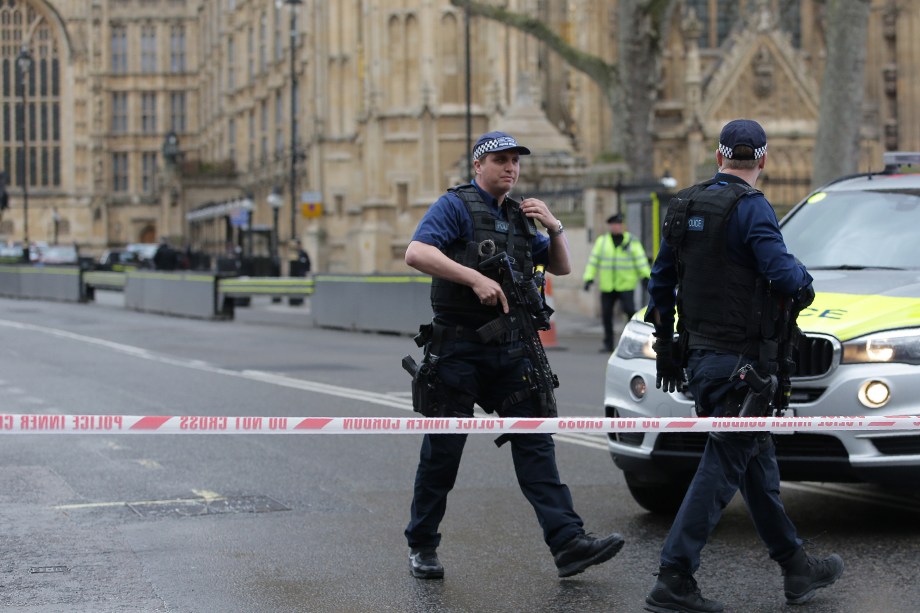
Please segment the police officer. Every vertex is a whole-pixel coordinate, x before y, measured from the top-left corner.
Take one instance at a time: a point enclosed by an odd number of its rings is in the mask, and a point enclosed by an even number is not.
[[[302,243],[299,239],[296,240],[297,272],[299,276],[305,276],[311,272],[311,261],[307,252],[303,247]]]
[[[405,261],[409,266],[432,276],[433,338],[427,350],[436,356],[438,395],[446,416],[472,417],[474,403],[503,417],[539,417],[538,401],[527,392],[531,364],[523,354],[521,340],[509,333],[483,343],[475,330],[509,310],[508,298],[497,281],[477,270],[481,245],[488,245],[487,253],[509,253],[515,270],[530,277],[536,263],[555,275],[570,273],[569,250],[562,223],[556,219],[543,201],[531,197],[517,202],[508,195],[519,177],[520,157],[531,152],[508,134],[495,131],[481,135],[472,151],[475,181],[450,189],[427,210],[406,250]],[[575,512],[570,491],[560,480],[556,464],[553,438],[548,434],[516,434],[507,437],[521,491],[533,507],[560,577],[572,576],[613,557],[625,542],[618,533],[598,539],[585,534],[581,517]],[[410,520],[406,529],[411,575],[423,579],[443,578],[444,570],[436,553],[441,537],[438,528],[446,509],[447,497],[454,485],[467,435],[463,434],[425,434],[415,481]],[[538,220],[550,236],[538,232],[534,222]]]
[[[165,237],[162,237],[159,245],[154,254],[153,259],[154,267],[158,270],[175,270],[176,266],[176,253],[171,247]]]
[[[635,298],[635,290],[640,281],[645,291],[650,273],[649,261],[640,241],[624,230],[623,217],[618,212],[607,219],[609,231],[596,239],[583,275],[584,290],[588,291],[597,276],[599,284],[601,306],[601,317],[604,330],[603,345],[601,351],[609,353],[613,350],[614,334],[613,320],[615,304],[619,300],[627,321],[636,313]]]
[[[659,253],[652,269],[646,320],[656,326],[657,387],[671,393],[683,386],[680,351],[674,352],[673,338],[675,303],[679,314],[681,345],[687,344],[686,374],[699,416],[734,416],[750,390],[736,375],[743,366],[758,368],[765,331],[771,327],[755,319],[768,284],[772,293],[793,298],[799,310],[813,300],[812,276],[786,249],[773,209],[762,193],[754,188],[767,160],[767,136],[756,121],[739,119],[728,122],[721,131],[716,159],[720,171],[711,179],[682,191],[671,201]],[[755,526],[770,555],[783,569],[785,598],[788,604],[801,604],[813,598],[816,589],[833,584],[843,573],[843,561],[835,554],[819,560],[806,553],[780,498],[780,476],[770,433],[710,433],[698,468],[663,546],[657,582],[646,599],[646,609],[659,613],[678,611],[688,613],[723,611],[722,603],[703,597],[693,577],[700,563],[700,553],[726,505],[740,489]]]

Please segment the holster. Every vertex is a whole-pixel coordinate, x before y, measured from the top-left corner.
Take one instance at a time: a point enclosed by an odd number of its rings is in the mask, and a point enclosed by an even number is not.
[[[437,393],[438,382],[435,371],[431,366],[423,361],[412,381],[412,388],[413,410],[427,417],[443,417],[446,413],[446,406],[441,402]]]
[[[405,356],[402,361],[402,366],[412,377],[411,387],[413,410],[427,417],[442,417],[446,415],[447,407],[438,394],[439,382],[437,375],[437,365],[438,355],[432,353],[432,345],[435,327],[432,323],[420,325],[418,334],[414,338],[415,343],[420,347],[424,348],[424,355],[421,364],[417,364],[411,356]]]
[[[749,367],[746,370],[742,369],[740,377],[749,388],[745,397],[741,404],[739,412],[739,417],[764,417],[772,414],[774,407],[774,398],[778,385],[778,377],[774,374],[761,375],[754,369]]]

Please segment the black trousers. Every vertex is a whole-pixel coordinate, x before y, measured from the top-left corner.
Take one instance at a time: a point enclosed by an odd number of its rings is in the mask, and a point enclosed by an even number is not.
[[[634,295],[634,289],[623,291],[601,292],[601,316],[604,329],[604,335],[603,344],[606,349],[612,351],[614,338],[614,327],[613,323],[614,309],[616,301],[620,300],[622,308],[625,314],[627,321],[634,315],[636,311]]]
[[[497,345],[490,345],[457,339],[444,343],[439,361],[438,374],[452,399],[451,410],[454,414],[473,415],[473,399],[484,408],[494,411],[503,417],[532,417],[537,414],[530,398],[509,406],[503,406],[503,401],[526,384],[524,377],[530,369],[529,361],[521,355],[519,342]],[[584,533],[582,518],[575,512],[569,488],[560,480],[556,463],[554,442],[550,434],[514,434],[507,437],[519,487],[534,509],[546,543],[553,554],[575,536]],[[423,439],[415,481],[410,520],[404,532],[410,548],[438,548],[441,538],[438,528],[446,512],[447,498],[455,483],[467,434],[426,434]],[[452,388],[461,393],[449,393]]]

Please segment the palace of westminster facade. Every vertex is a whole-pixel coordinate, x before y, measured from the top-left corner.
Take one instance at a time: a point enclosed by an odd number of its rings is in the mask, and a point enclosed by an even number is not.
[[[174,245],[213,251],[223,248],[234,211],[249,207],[252,224],[278,225],[283,260],[296,239],[302,240],[320,272],[379,273],[406,272],[401,256],[422,213],[450,185],[466,179],[469,137],[494,128],[509,131],[535,152],[522,166],[521,194],[563,198],[576,267],[589,245],[590,233],[616,205],[615,183],[632,179],[609,155],[610,109],[597,86],[530,37],[492,21],[474,17],[470,23],[469,105],[467,99],[465,12],[439,0],[0,0],[0,52],[2,56],[0,169],[6,176],[9,205],[0,218],[0,240],[22,242],[27,198],[29,240],[77,243],[83,253],[96,254],[109,247],[168,238]],[[670,174],[683,186],[714,171],[713,153],[721,124],[737,115],[759,119],[770,137],[769,181],[762,186],[773,204],[789,206],[807,194],[817,125],[824,45],[818,0],[678,0],[665,44],[660,87],[654,112],[655,154],[646,176]],[[862,131],[862,168],[880,169],[882,150],[920,150],[920,3],[909,0],[872,0],[869,26]],[[578,49],[616,61],[616,0],[504,0],[507,8],[541,17]],[[323,208],[301,206],[316,199]]]

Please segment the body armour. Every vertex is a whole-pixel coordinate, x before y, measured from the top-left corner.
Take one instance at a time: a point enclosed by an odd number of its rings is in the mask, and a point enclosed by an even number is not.
[[[533,274],[532,241],[537,231],[534,223],[521,212],[519,203],[506,197],[503,202],[507,215],[507,221],[498,218],[475,186],[469,184],[454,187],[447,190],[460,197],[472,218],[474,232],[473,241],[468,243],[462,237],[447,247],[443,253],[458,263],[478,270],[479,263],[494,254],[506,252],[512,257],[512,268],[529,278]],[[498,315],[495,306],[482,305],[476,295],[470,287],[435,277],[432,279],[431,296],[433,311],[438,315],[455,315],[458,322],[473,326],[492,320]],[[494,242],[494,250],[487,250],[480,256],[480,244],[487,240]]]
[[[749,186],[729,183],[722,189],[706,189],[716,181],[708,181],[681,191],[671,200],[664,227],[665,240],[676,251],[678,276],[677,306],[679,330],[689,332],[689,347],[720,349],[740,353],[755,351],[759,343],[763,296],[759,296],[764,284],[757,283],[758,271],[734,262],[727,255],[727,223],[742,197],[761,192]]]

